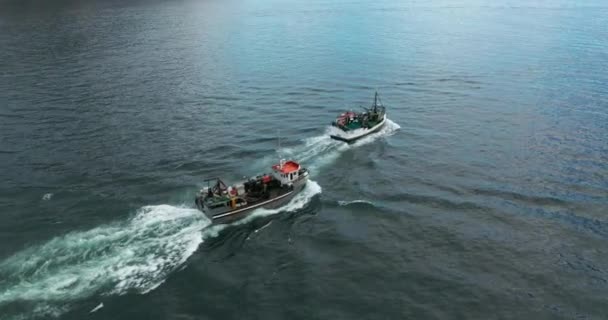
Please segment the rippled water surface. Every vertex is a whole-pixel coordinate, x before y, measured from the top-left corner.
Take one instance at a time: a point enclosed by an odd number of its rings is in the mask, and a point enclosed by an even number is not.
[[[0,0],[0,319],[608,319],[608,5],[603,1],[490,1],[472,0],[442,1],[218,0],[132,1]],[[280,156],[296,158],[312,170],[312,183],[282,210],[258,210],[251,218],[226,226],[215,226],[193,207],[193,197],[206,177],[221,176],[230,181],[267,170]],[[375,90],[379,91],[391,119],[380,132],[350,146],[328,139],[327,126],[338,112],[370,105]]]

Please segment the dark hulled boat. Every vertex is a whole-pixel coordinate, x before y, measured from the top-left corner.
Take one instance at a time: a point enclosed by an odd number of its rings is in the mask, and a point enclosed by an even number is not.
[[[376,91],[373,104],[371,108],[364,108],[366,111],[358,113],[350,111],[341,114],[332,124],[338,131],[334,134],[329,135],[333,139],[343,141],[349,143],[353,142],[370,134],[378,131],[384,124],[386,120],[386,108],[383,106],[381,101],[377,92]]]
[[[250,179],[228,186],[218,178],[207,180],[209,186],[201,190],[195,199],[196,207],[207,215],[215,223],[225,223],[240,219],[246,216],[256,209],[261,208],[271,209],[280,207],[286,204],[299,192],[303,189],[308,179],[309,174],[307,169],[300,166],[297,162],[281,160],[277,165],[272,166],[272,173],[260,175]]]

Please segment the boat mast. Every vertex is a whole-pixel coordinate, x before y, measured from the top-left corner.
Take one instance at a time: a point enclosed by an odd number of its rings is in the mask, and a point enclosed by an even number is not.
[[[280,129],[277,129],[277,154],[279,157],[279,166],[282,170],[283,166],[283,159],[282,159],[280,150],[281,148],[280,131]]]
[[[375,94],[373,108],[374,106],[374,111],[376,114],[377,110],[377,104],[378,94],[376,90]]]

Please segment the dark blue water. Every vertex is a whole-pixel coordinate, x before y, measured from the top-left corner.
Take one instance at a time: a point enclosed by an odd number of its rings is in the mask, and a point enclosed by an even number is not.
[[[608,307],[608,4],[603,1],[428,1],[230,0],[136,1],[0,0],[0,319],[607,319]],[[280,210],[259,210],[252,218],[227,226],[215,226],[194,208],[193,198],[206,177],[221,176],[230,181],[266,170],[279,156],[296,158],[312,170],[312,182],[293,202]],[[369,105],[378,89],[391,119],[381,132],[349,146],[328,139],[326,129],[337,112]],[[277,134],[283,138],[277,151]]]

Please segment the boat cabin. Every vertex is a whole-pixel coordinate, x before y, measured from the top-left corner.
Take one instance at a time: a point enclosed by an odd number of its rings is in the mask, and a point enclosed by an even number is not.
[[[273,172],[273,177],[281,182],[281,184],[287,185],[291,184],[299,178],[300,170],[300,166],[297,162],[293,161],[286,161],[283,159],[281,159],[279,164],[272,166]]]

